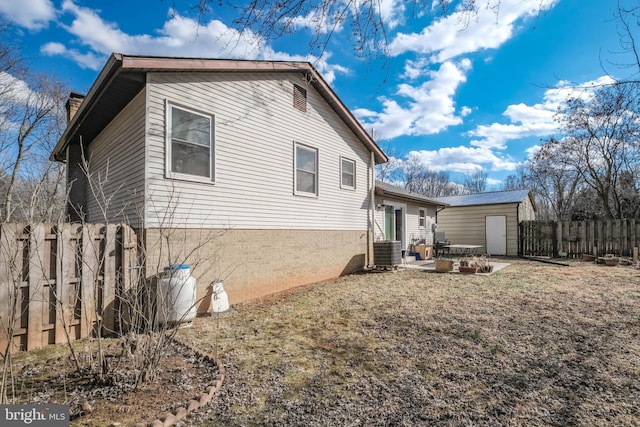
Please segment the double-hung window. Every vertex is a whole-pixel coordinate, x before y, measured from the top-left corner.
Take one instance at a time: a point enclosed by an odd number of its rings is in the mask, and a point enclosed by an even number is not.
[[[296,143],[295,146],[295,155],[294,164],[295,162],[294,194],[301,195],[309,195],[316,196],[318,193],[318,151],[317,149]]]
[[[214,180],[214,166],[213,117],[177,106],[168,105],[168,141],[167,145],[168,159],[167,170],[170,176],[210,180]]]
[[[422,208],[420,208],[419,211],[419,227],[422,229],[426,228],[426,210]]]
[[[340,169],[341,171],[341,188],[351,189],[355,189],[356,182],[355,181],[355,161],[341,157]]]

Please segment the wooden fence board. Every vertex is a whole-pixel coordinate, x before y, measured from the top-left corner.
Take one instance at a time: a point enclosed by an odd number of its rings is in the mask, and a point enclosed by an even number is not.
[[[0,224],[0,270],[0,326],[3,332],[0,336],[0,352],[26,349],[26,330],[21,330],[22,322],[18,321],[22,315],[22,294],[24,286],[23,279],[23,268],[22,264],[23,258],[22,250],[23,242],[18,238],[22,231],[20,224]],[[8,336],[7,332],[12,325],[14,327],[12,340]]]
[[[95,227],[91,224],[86,224],[82,231],[81,246],[81,250],[78,256],[78,261],[80,269],[82,315],[83,319],[81,323],[81,336],[87,336],[92,332],[96,319],[96,310],[97,286],[99,278],[98,265],[99,267],[99,251],[95,244]]]
[[[612,220],[566,221],[559,222],[545,221],[523,221],[520,225],[521,255],[546,256],[557,257],[561,253],[574,258],[580,257],[584,253],[597,255],[614,254],[620,256],[633,256],[634,248],[640,247],[640,223],[633,219]]]
[[[76,255],[73,253],[72,232],[71,228],[60,224],[56,227],[57,247],[56,280],[55,281],[57,299],[57,312],[55,329],[56,339],[56,343],[66,343],[67,337],[77,339],[72,328],[73,312],[75,305],[75,287],[68,266],[68,262],[63,262]]]
[[[43,333],[42,328],[44,321],[43,317],[44,305],[43,285],[44,279],[42,264],[44,257],[44,227],[36,226],[29,229],[29,254],[28,293],[29,299],[27,337],[27,350],[39,348],[43,346]]]
[[[124,289],[134,286],[137,276],[130,273],[131,267],[137,263],[137,238],[134,231],[126,225],[106,224],[34,224],[26,227],[22,224],[0,224],[0,351],[31,350],[53,343],[61,343],[90,336],[94,333],[98,313],[103,320],[105,334],[116,331],[119,293]]]
[[[115,263],[116,259],[116,227],[106,227],[103,229],[104,241],[104,258],[102,262],[103,277],[102,282],[103,322],[104,334],[109,335],[116,333],[116,273],[115,275],[116,267]]]

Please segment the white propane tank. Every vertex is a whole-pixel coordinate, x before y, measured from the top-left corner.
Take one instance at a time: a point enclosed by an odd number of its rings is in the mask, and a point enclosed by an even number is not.
[[[221,279],[217,279],[211,284],[212,288],[212,314],[216,313],[220,313],[228,310],[229,306],[228,297],[226,292],[223,287],[223,283]]]
[[[178,323],[190,321],[196,317],[197,311],[195,304],[196,300],[196,280],[190,274],[190,266],[183,264],[175,264],[170,266],[164,267],[164,273],[159,285],[157,292],[157,318],[159,323]]]

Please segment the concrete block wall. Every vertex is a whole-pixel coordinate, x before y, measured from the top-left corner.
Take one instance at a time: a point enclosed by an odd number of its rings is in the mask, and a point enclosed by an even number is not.
[[[162,271],[164,266],[176,263],[189,264],[197,283],[197,299],[202,299],[198,305],[198,312],[203,313],[210,310],[210,299],[207,295],[210,283],[217,278],[222,279],[231,304],[239,303],[307,284],[338,277],[362,269],[366,264],[367,231],[317,230],[265,230],[175,229],[171,230],[147,229],[144,233],[146,256],[146,273],[147,279]]]

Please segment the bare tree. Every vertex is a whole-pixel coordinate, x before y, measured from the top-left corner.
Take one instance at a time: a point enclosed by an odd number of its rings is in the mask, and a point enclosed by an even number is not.
[[[622,197],[620,190],[619,179],[625,172],[636,176],[640,163],[640,110],[639,85],[629,83],[602,87],[597,89],[591,97],[577,97],[569,99],[557,116],[563,137],[561,139],[551,138],[542,146],[537,156],[537,161],[553,162],[578,174],[580,180],[595,191],[606,217],[619,219],[622,215]]]
[[[576,194],[580,189],[582,181],[578,172],[571,166],[562,162],[560,156],[556,156],[553,152],[553,146],[547,146],[544,152],[538,153],[528,162],[529,174],[529,181],[534,189],[539,206],[539,219],[567,220],[571,218]]]
[[[410,191],[430,197],[439,197],[452,195],[456,193],[457,186],[450,181],[449,174],[445,171],[434,171],[428,168],[415,157],[410,157],[405,164],[404,172],[405,176],[405,188]]]
[[[10,161],[8,171],[9,178],[4,196],[4,221],[11,221],[15,208],[14,201],[17,187],[21,179],[24,163],[30,160],[37,162],[48,162],[47,155],[59,137],[63,126],[63,103],[65,90],[62,85],[50,77],[41,75],[32,79],[28,87],[24,82],[17,84],[10,82],[13,86],[12,90],[4,93],[4,97],[0,101],[0,108],[5,119],[4,128],[0,129],[0,136],[7,150]]]
[[[464,192],[468,194],[483,193],[486,189],[488,174],[486,171],[481,170],[471,174],[466,175],[464,181]]]
[[[233,24],[238,31],[251,34],[265,41],[271,41],[292,33],[302,25],[310,29],[309,52],[321,57],[333,36],[347,28],[353,48],[357,55],[367,58],[388,58],[387,19],[385,15],[389,5],[383,0],[344,1],[338,0],[251,0],[243,6],[234,6],[237,16]],[[411,19],[419,19],[426,14],[443,15],[454,9],[458,12],[462,12],[462,19],[468,22],[474,19],[481,8],[490,9],[498,16],[501,8],[501,0],[413,0],[400,4]],[[217,0],[192,0],[193,7],[204,17],[214,8],[230,7],[227,3]],[[545,0],[523,0],[536,5],[541,11]]]
[[[49,152],[62,132],[65,120],[64,109],[64,101],[68,91],[58,79],[51,75],[38,75],[31,72],[17,45],[9,41],[10,37],[4,37],[0,43],[0,221],[21,220],[47,221],[59,216],[60,199],[64,197],[64,188],[61,181],[64,171],[60,165],[52,165],[48,159]],[[0,36],[8,34],[12,27],[4,21],[0,20]]]
[[[521,165],[516,168],[515,173],[507,176],[503,185],[503,191],[526,189],[529,184],[529,175],[526,166]]]
[[[403,163],[401,159],[402,155],[396,146],[387,143],[386,146],[382,147],[384,151],[389,157],[389,161],[380,165],[376,165],[375,170],[376,179],[385,182],[391,183],[403,180],[403,170],[402,172]]]
[[[640,54],[638,41],[636,39],[636,32],[640,22],[640,6],[634,1],[630,5],[628,1],[618,0],[615,15],[618,25],[618,34],[621,48],[621,52],[616,53],[630,58],[619,61],[611,61],[616,67],[630,70],[631,74],[620,82],[633,82],[638,81],[638,76],[640,73]]]

